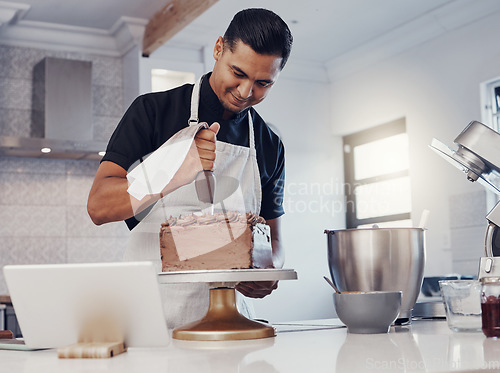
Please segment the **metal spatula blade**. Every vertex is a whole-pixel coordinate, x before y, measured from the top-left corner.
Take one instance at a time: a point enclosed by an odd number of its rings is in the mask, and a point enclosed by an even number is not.
[[[195,187],[197,194],[198,199],[202,202],[207,203],[214,204],[216,185],[216,180],[214,175],[212,171],[208,170],[203,170],[198,173],[195,179]]]
[[[195,187],[197,194],[198,198],[201,202],[208,203],[212,204],[211,210],[211,214],[214,215],[215,194],[216,186],[215,188],[216,180],[215,176],[212,171],[204,170],[198,173],[195,180]],[[217,202],[221,204],[222,211],[226,219],[225,219],[231,241],[234,241],[234,237],[232,231],[229,221],[227,218],[227,213],[226,209],[224,205],[223,199]]]

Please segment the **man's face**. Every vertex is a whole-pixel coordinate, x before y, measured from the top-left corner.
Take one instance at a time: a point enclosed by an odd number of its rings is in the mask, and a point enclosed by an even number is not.
[[[210,80],[210,84],[222,105],[226,111],[225,116],[229,117],[233,114],[238,113],[247,108],[256,105],[264,99],[279,76],[282,57],[275,55],[264,55],[256,53],[251,47],[240,41],[236,43],[233,51],[223,48],[223,39],[219,36],[214,49],[214,57],[216,61],[214,67]]]

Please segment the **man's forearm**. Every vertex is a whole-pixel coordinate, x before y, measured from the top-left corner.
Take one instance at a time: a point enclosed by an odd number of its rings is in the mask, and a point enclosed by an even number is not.
[[[127,191],[128,187],[127,172],[119,166],[111,162],[102,162],[97,172],[91,189],[89,195],[87,207],[88,212],[93,222],[98,225],[115,221],[122,221],[133,216],[154,202],[159,199],[159,195],[146,196],[140,201],[132,197]]]
[[[123,221],[133,216],[154,201],[148,196],[141,201],[137,200],[127,193],[128,184],[127,180],[117,177],[107,177],[101,183],[91,190],[87,206],[88,212],[93,222],[98,225],[115,221]]]
[[[88,212],[93,222],[98,225],[110,222],[125,220],[137,214],[164,196],[179,188],[181,185],[173,179],[163,190],[160,194],[155,194],[147,195],[139,201],[130,195],[127,190],[129,185],[126,177],[127,173],[123,168],[111,162],[103,162],[100,166],[97,172],[89,195],[87,207]]]

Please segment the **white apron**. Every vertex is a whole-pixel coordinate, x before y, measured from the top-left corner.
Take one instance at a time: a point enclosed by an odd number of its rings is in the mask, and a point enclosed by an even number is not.
[[[238,146],[216,140],[216,157],[214,173],[216,180],[216,193],[224,188],[223,182],[225,178],[235,179],[239,181],[239,185],[235,192],[224,199],[224,208],[228,211],[251,212],[259,215],[261,204],[261,184],[256,155],[253,123],[250,112],[248,112],[249,140],[249,147]],[[159,235],[161,223],[171,216],[187,215],[193,213],[210,213],[212,207],[208,204],[199,201],[196,193],[194,182],[174,191],[159,200],[145,218],[132,230],[127,248],[124,255],[123,261],[153,261],[157,266],[158,272],[161,272],[161,265]],[[172,329],[201,318],[205,315],[208,308],[208,285],[203,283],[196,284],[160,284],[161,292],[167,326]],[[191,102],[191,116],[189,120],[189,125],[198,125],[198,117],[199,95],[202,78],[194,85]],[[248,317],[253,317],[251,304],[245,302],[242,295],[238,293],[238,307],[241,313]],[[215,208],[221,207],[216,204]]]

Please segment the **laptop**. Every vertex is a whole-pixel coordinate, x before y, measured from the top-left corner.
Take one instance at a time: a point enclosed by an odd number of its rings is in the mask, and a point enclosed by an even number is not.
[[[111,324],[122,333],[127,347],[157,347],[166,346],[169,342],[169,335],[164,316],[157,275],[154,265],[150,262],[122,262],[116,263],[64,264],[42,265],[6,265],[3,270],[10,296],[24,340],[25,349],[57,348],[77,343],[84,325],[88,325],[93,319],[106,320],[105,325]]]

